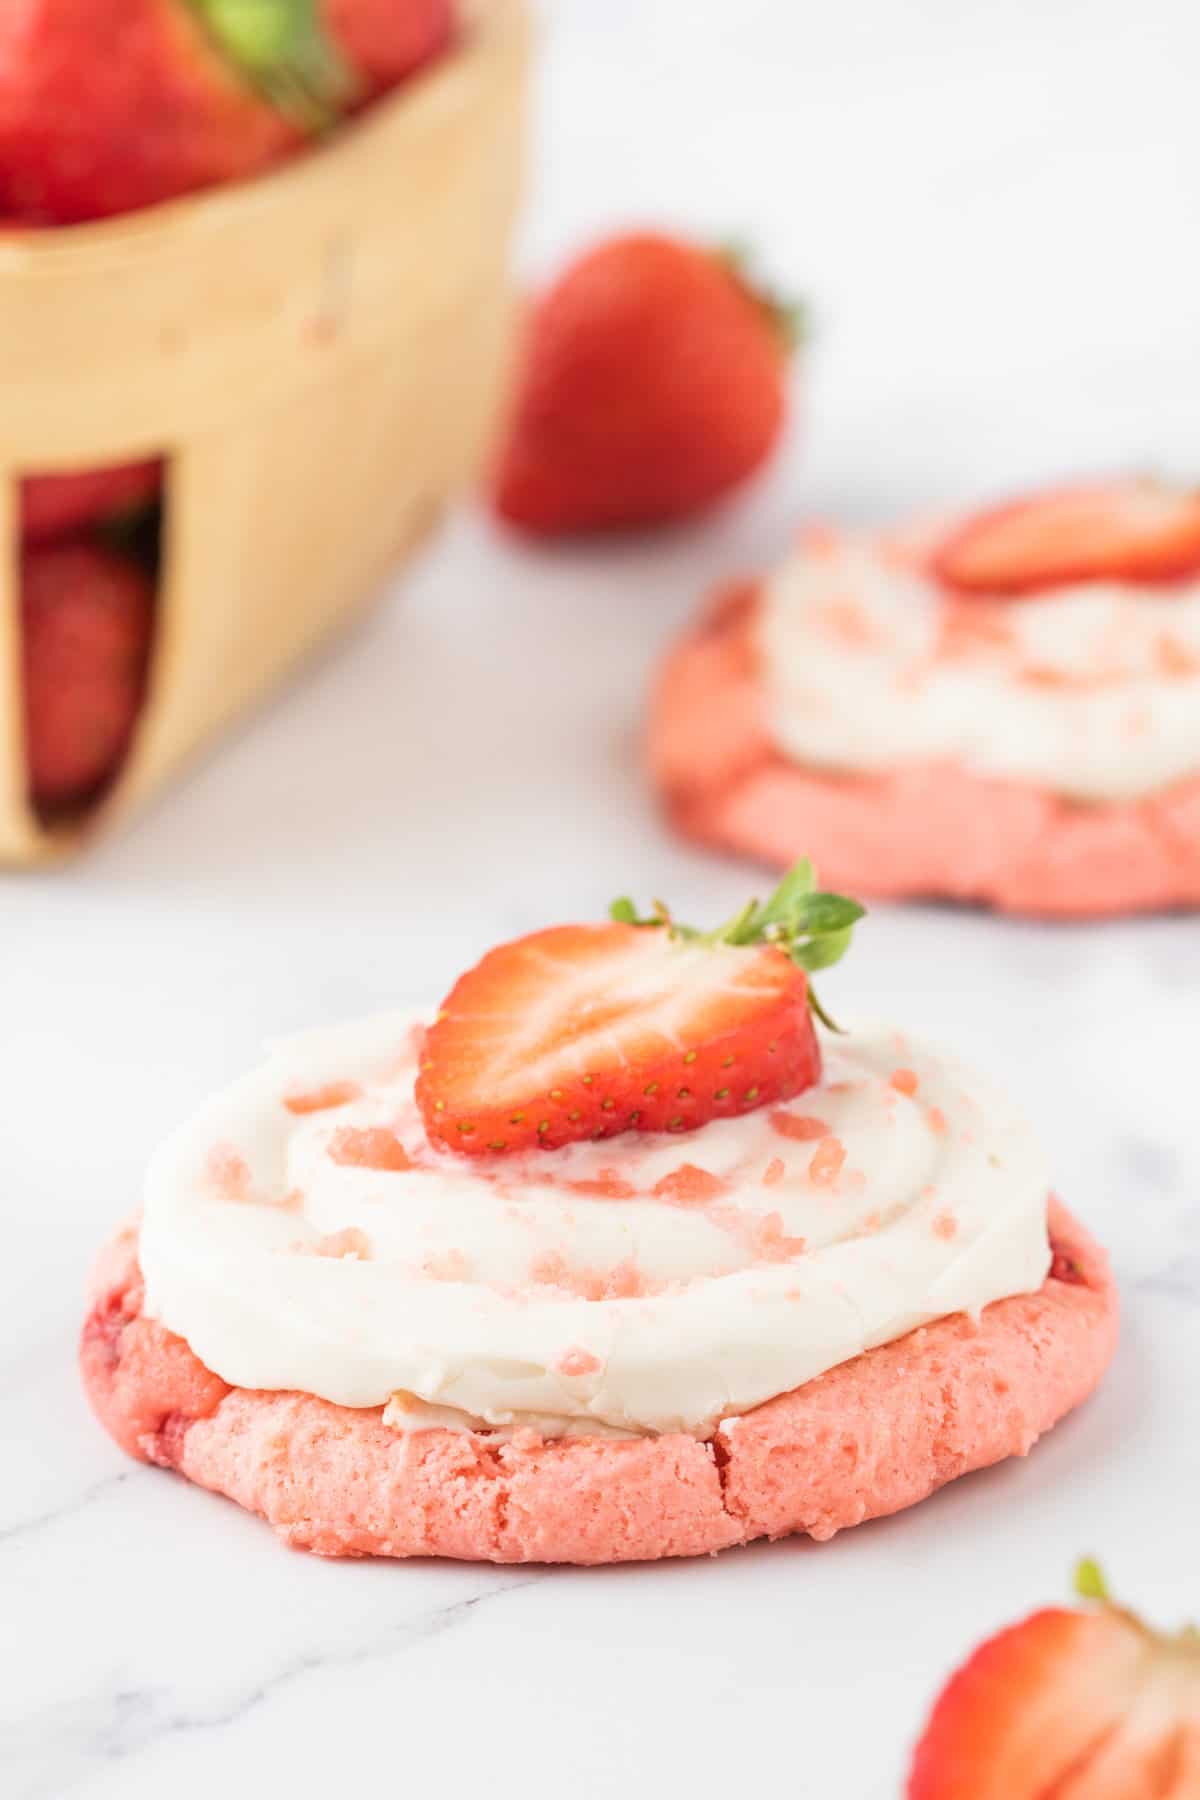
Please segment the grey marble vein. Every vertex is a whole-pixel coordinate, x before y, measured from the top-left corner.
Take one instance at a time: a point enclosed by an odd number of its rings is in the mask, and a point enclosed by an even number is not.
[[[311,1675],[360,1666],[404,1652],[460,1626],[481,1607],[545,1581],[545,1571],[517,1578],[393,1624],[351,1648],[326,1653],[314,1648],[297,1653],[266,1678],[248,1682],[240,1692],[218,1704],[189,1706],[177,1687],[140,1686],[64,1699],[42,1710],[0,1724],[0,1771],[8,1771],[4,1800],[62,1800],[102,1767],[128,1762],[164,1740],[223,1729],[242,1721],[295,1683]]]
[[[95,1482],[60,1505],[0,1526],[0,1546],[19,1539],[26,1543],[34,1535],[75,1517],[101,1497],[134,1479],[137,1470],[130,1469],[115,1472]]]

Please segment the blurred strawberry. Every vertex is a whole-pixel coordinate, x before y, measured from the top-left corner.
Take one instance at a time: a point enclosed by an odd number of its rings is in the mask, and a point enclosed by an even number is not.
[[[993,508],[971,517],[942,543],[933,557],[933,570],[947,586],[968,594],[1024,596],[1069,583],[1111,581],[1163,583],[1194,577],[1200,570],[1200,490],[1143,476],[1053,489]]]
[[[938,1700],[914,1756],[907,1800],[1196,1800],[1200,1795],[1200,1635],[1191,1627],[1172,1639],[1153,1632],[1132,1614],[1112,1604],[1096,1565],[1084,1562],[1076,1580],[1081,1594],[1100,1603],[1093,1610],[1044,1609],[991,1638],[954,1674]]]
[[[704,510],[750,476],[764,462],[780,434],[785,415],[787,362],[795,335],[794,314],[751,285],[732,257],[658,234],[634,234],[608,240],[570,266],[536,307],[508,439],[495,476],[494,505],[503,518],[537,536],[658,524]]]
[[[4,0],[0,7],[0,215],[33,224],[71,223],[121,213],[253,174],[302,147],[346,111],[406,76],[446,47],[454,20],[451,0],[297,0],[95,0]]]
[[[453,0],[322,0],[322,18],[326,31],[362,84],[376,90],[392,87],[445,50],[449,45],[456,15]]]
[[[222,54],[279,110],[312,129],[320,129],[404,78],[445,49],[451,39],[456,0],[190,0]]]
[[[192,7],[175,0],[6,0],[0,8],[0,210],[33,223],[67,223],[115,214],[253,173],[300,145],[308,134],[264,99],[220,54]]]
[[[22,656],[29,783],[35,803],[48,809],[86,800],[114,774],[127,748],[145,688],[152,628],[154,594],[151,579],[131,560],[90,544],[73,542],[26,550],[21,564]]]
[[[155,460],[63,474],[28,477],[21,482],[20,526],[24,544],[40,544],[66,536],[100,520],[147,505],[157,497],[161,485],[162,463]]]

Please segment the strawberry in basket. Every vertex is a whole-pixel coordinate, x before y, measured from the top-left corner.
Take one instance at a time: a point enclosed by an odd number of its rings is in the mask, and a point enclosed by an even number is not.
[[[10,221],[53,226],[110,216],[250,175],[307,146],[351,110],[408,75],[444,48],[452,32],[453,0],[256,0],[76,0],[7,0],[0,8],[0,214]]]
[[[29,476],[21,482],[20,523],[23,544],[32,545],[52,542],[106,518],[125,515],[155,502],[161,486],[162,465],[157,459],[62,474]]]
[[[93,543],[76,541],[25,550],[21,569],[22,650],[27,756],[31,796],[38,807],[54,812],[91,800],[110,781],[128,748],[145,688],[152,631],[154,596],[152,579],[133,558]]]

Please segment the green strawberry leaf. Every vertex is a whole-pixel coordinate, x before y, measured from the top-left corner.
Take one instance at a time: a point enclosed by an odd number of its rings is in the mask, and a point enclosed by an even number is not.
[[[801,906],[800,915],[803,928],[811,935],[848,931],[865,916],[865,909],[860,903],[834,893],[821,892],[809,894]]]
[[[801,908],[808,903],[815,885],[816,875],[811,862],[806,858],[797,862],[788,872],[778,887],[763,906],[751,902],[759,932],[774,924],[785,925],[798,914]]]
[[[809,974],[837,963],[849,948],[854,927],[865,915],[865,908],[856,901],[837,894],[816,890],[816,873],[809,859],[801,859],[791,868],[765,904],[753,899],[715,931],[705,933],[675,921],[663,903],[655,900],[651,913],[641,914],[632,898],[623,897],[613,902],[609,914],[614,921],[644,928],[666,928],[674,939],[742,947],[773,943]],[[840,1031],[818,1000],[810,982],[807,999],[816,1017],[831,1031]]]
[[[842,959],[850,945],[852,934],[852,925],[848,925],[845,929],[828,931],[792,948],[790,952],[791,959],[808,972],[812,973],[832,966]]]

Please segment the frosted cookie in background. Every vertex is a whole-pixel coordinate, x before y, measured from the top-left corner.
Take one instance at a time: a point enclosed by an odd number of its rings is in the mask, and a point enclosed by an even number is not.
[[[947,897],[1040,916],[1098,916],[1200,904],[1200,494],[1147,480],[1057,490],[908,536],[807,529],[778,570],[727,590],[670,655],[657,683],[647,737],[651,772],[672,821],[690,837],[782,867],[809,850],[835,885],[880,897]]]

